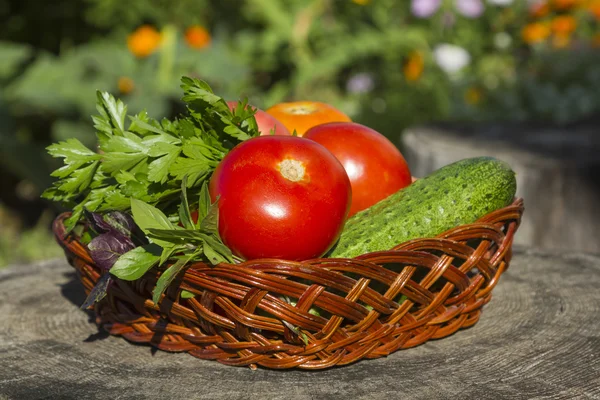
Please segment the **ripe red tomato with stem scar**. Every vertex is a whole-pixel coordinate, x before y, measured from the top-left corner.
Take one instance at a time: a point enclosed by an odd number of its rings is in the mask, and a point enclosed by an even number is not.
[[[342,164],[323,146],[311,140],[293,136],[270,136],[256,137],[245,141],[233,148],[218,165],[210,180],[209,191],[213,202],[218,199],[219,221],[219,233],[223,241],[235,255],[245,259],[272,258],[291,260],[301,260],[319,257],[329,250],[339,237],[348,214],[352,196],[350,182]]]

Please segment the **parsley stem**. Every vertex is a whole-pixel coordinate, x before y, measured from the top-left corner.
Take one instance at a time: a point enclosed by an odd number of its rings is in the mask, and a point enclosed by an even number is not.
[[[158,76],[159,84],[162,90],[170,87],[175,57],[175,53],[177,41],[177,34],[176,29],[173,25],[169,24],[162,29],[162,38]]]

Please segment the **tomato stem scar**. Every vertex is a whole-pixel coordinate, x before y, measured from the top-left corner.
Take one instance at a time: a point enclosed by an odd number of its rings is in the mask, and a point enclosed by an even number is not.
[[[283,177],[293,182],[301,181],[304,177],[305,173],[305,169],[304,165],[300,161],[291,159],[286,159],[279,163],[279,170]]]

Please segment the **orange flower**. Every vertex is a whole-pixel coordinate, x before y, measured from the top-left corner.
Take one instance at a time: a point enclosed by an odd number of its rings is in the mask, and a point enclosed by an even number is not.
[[[587,7],[588,11],[598,20],[600,20],[600,1],[595,1],[591,2]]]
[[[534,18],[541,18],[545,16],[550,12],[550,8],[547,2],[540,2],[534,4],[530,7],[529,12],[530,16]]]
[[[404,75],[407,81],[413,82],[419,79],[423,72],[424,68],[424,60],[423,56],[420,52],[416,51],[412,51],[409,55],[407,60],[403,68]]]
[[[553,8],[557,10],[567,10],[574,7],[575,6],[577,6],[580,0],[553,0],[552,3]]]
[[[547,39],[550,34],[550,29],[546,24],[539,22],[535,22],[526,25],[522,31],[522,37],[525,42],[529,44],[539,43]]]
[[[571,34],[566,34],[558,33],[554,35],[552,39],[552,43],[553,47],[558,48],[565,48],[570,44],[571,40]]]
[[[158,47],[160,45],[161,37],[160,33],[153,27],[149,25],[142,25],[127,37],[127,45],[131,53],[138,57],[146,57],[153,53]]]
[[[195,49],[201,49],[205,48],[209,46],[211,42],[211,36],[209,32],[203,27],[198,25],[193,25],[186,30],[185,35],[185,40],[189,46]]]
[[[471,105],[476,105],[480,103],[483,97],[483,93],[482,90],[476,87],[472,87],[466,90],[464,97],[466,102]]]
[[[131,78],[124,76],[119,78],[117,86],[120,93],[125,95],[128,94],[134,90],[135,86],[134,82]]]
[[[555,34],[560,35],[568,35],[572,33],[577,27],[577,22],[573,16],[569,15],[560,15],[562,16],[557,16],[552,19],[551,24],[551,29]]]
[[[360,5],[365,5],[369,4],[371,0],[352,0],[353,3]]]

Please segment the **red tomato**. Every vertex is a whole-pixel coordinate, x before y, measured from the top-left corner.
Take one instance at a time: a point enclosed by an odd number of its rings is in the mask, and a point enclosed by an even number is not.
[[[239,144],[227,154],[217,167],[210,181],[209,189],[213,202],[219,195],[219,232],[222,240],[235,254],[245,259],[276,258],[291,260],[303,260],[321,256],[333,245],[340,235],[347,217],[351,200],[351,189],[348,177],[342,165],[327,149],[315,142],[300,137],[271,135],[253,138]]]
[[[408,166],[403,156],[396,146],[384,136],[373,129],[357,123],[347,122],[334,122],[315,126],[307,131],[304,136],[321,144],[334,154],[343,165],[350,179],[352,187],[352,204],[350,210],[350,216],[373,205],[411,183],[411,174]]]
[[[256,109],[256,112],[254,116],[261,136],[270,135],[273,133],[275,135],[285,135],[290,136],[291,134],[289,130],[278,120],[274,117],[262,110],[250,105],[246,106]],[[236,101],[226,101],[229,108],[233,110],[237,106],[238,102]]]

